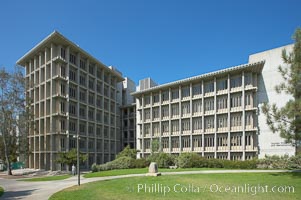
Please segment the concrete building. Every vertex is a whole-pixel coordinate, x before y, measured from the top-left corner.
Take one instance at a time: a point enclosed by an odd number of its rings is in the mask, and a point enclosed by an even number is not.
[[[277,103],[280,107],[290,98],[284,94],[278,95],[273,88],[283,79],[278,71],[278,65],[283,64],[281,56],[282,48],[292,51],[292,44],[284,47],[274,49],[249,56],[249,63],[173,82],[160,85],[145,84],[146,80],[140,81],[141,86],[132,94],[136,97],[137,115],[137,149],[140,150],[139,157],[145,157],[150,154],[152,141],[156,139],[160,141],[160,147],[163,152],[177,154],[184,152],[196,152],[207,158],[215,158],[237,160],[245,160],[257,157],[261,158],[267,155],[295,155],[295,149],[291,144],[287,144],[278,134],[273,134],[266,124],[265,116],[259,112],[263,102]]]
[[[122,96],[121,117],[121,123],[122,143],[122,148],[128,146],[128,145],[132,148],[136,148],[136,102],[135,98],[131,95],[131,93],[136,91],[136,86],[134,82],[130,79],[126,77],[124,81],[122,83]]]
[[[281,56],[282,48],[292,51],[292,45],[278,48],[254,54],[249,56],[249,63],[165,84],[159,85],[150,78],[140,80],[138,87],[130,78],[123,78],[122,73],[115,68],[106,66],[59,33],[56,30],[16,62],[25,68],[27,85],[26,96],[32,101],[29,105],[34,112],[32,123],[28,138],[30,149],[30,153],[27,167],[54,170],[66,169],[66,166],[55,163],[58,153],[68,151],[76,147],[76,138],[80,136],[79,145],[80,151],[88,154],[88,160],[80,167],[88,168],[94,163],[104,163],[114,159],[116,154],[128,145],[139,150],[138,157],[145,157],[150,154],[152,141],[156,139],[160,140],[160,147],[163,152],[174,154],[178,154],[182,152],[196,152],[205,157],[236,160],[245,160],[257,157],[261,158],[267,155],[295,155],[295,148],[286,142],[277,134],[273,134],[266,124],[266,120],[260,109],[264,102],[275,103],[281,107],[290,97],[284,94],[277,94],[273,88],[281,81],[281,76],[276,67],[283,64]]]
[[[76,148],[76,137],[80,135],[79,145],[80,151],[88,154],[88,159],[85,164],[80,167],[86,168],[90,167],[92,163],[103,163],[115,159],[115,155],[120,151],[121,142],[120,129],[120,102],[117,98],[118,94],[117,83],[124,80],[121,73],[116,70],[112,67],[109,68],[59,33],[55,31],[33,48],[16,62],[25,68],[27,85],[26,94],[32,101],[30,105],[34,113],[33,125],[29,132],[29,142],[31,153],[30,152],[28,167],[53,170],[66,169],[55,161],[59,152],[68,151],[73,148]]]

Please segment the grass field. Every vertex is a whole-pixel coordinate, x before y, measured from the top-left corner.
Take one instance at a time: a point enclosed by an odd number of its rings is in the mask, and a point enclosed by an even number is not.
[[[39,181],[50,181],[61,180],[66,179],[72,176],[70,175],[59,175],[57,176],[52,176],[40,177],[28,179],[21,179],[18,181],[26,181],[30,182]]]
[[[0,188],[0,197],[3,195],[4,191],[4,190],[1,186]]]
[[[124,175],[131,174],[141,174],[146,173],[148,172],[148,168],[137,168],[133,169],[125,169],[113,170],[103,171],[91,173],[85,174],[84,177],[87,178],[101,177],[110,176]],[[167,169],[161,168],[160,167],[159,172],[172,172],[189,171],[193,171],[210,170],[220,170],[220,168],[185,168],[171,169]]]
[[[162,199],[166,200],[191,199],[214,199],[229,200],[242,199],[287,200],[294,200],[301,199],[301,173],[251,173],[229,174],[223,174],[172,175],[155,177],[136,177],[94,182],[68,188],[55,194],[50,198],[51,200],[78,199],[85,199],[120,200],[124,199],[137,200],[141,199],[145,200]]]

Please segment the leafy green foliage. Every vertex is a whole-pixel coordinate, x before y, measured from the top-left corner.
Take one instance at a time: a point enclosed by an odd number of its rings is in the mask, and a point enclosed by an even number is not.
[[[58,163],[66,164],[70,166],[73,164],[76,165],[77,163],[77,150],[75,149],[71,149],[70,151],[66,152],[60,152],[58,155],[58,159],[55,161]],[[80,153],[79,160],[80,158],[80,162],[83,162],[87,160],[88,155],[86,154]]]
[[[127,145],[121,152],[117,154],[116,158],[123,157],[129,157],[135,159],[136,159],[137,155],[137,151],[138,153],[139,151],[135,149],[131,149],[129,145]]]
[[[288,53],[283,49],[282,56],[283,61],[287,67],[283,66],[278,67],[280,73],[284,81],[275,87],[276,93],[281,93],[283,92],[294,97],[290,100],[282,107],[278,107],[274,104],[270,105],[271,104],[265,103],[262,107],[262,111],[266,116],[266,121],[271,130],[275,133],[276,132],[280,133],[281,137],[286,139],[286,141],[295,144],[296,146],[300,146],[301,136],[301,30],[299,27],[292,38],[296,41],[295,42],[292,52]]]
[[[148,161],[151,162],[156,162],[159,168],[169,168],[167,167],[175,165],[175,156],[165,153],[161,152],[159,153],[154,153],[147,158]]]

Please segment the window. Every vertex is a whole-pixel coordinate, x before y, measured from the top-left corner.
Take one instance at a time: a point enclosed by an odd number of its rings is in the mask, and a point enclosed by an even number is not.
[[[94,121],[94,110],[89,109],[88,114],[89,121],[90,120]]]
[[[169,115],[169,107],[167,106],[163,106],[162,109],[162,115],[163,119],[164,117],[168,117]]]
[[[84,74],[80,74],[80,83],[82,86],[86,86],[86,78]]]
[[[182,140],[182,144],[183,148],[189,148],[190,146],[190,138],[188,137],[183,137]]]
[[[93,93],[89,93],[89,96],[88,101],[90,105],[94,105],[94,94]]]
[[[61,57],[65,59],[66,57],[66,52],[64,48],[61,48]]]
[[[61,129],[62,131],[66,129],[66,121],[63,119],[61,119],[60,124],[61,125]]]
[[[244,78],[245,82],[245,86],[252,85],[252,74],[250,73],[246,73]]]
[[[190,103],[189,102],[187,103],[183,103],[182,106],[182,115],[186,115],[190,114]]]
[[[101,69],[97,69],[96,74],[96,75],[98,79],[102,79],[102,73]]]
[[[241,107],[242,103],[241,105],[241,97],[243,96],[239,95],[234,95],[236,96],[231,96],[231,100],[230,105],[231,108],[240,107]]]
[[[60,75],[63,77],[67,76],[66,75],[66,68],[63,64],[60,69],[62,69],[60,71]]]
[[[217,99],[217,108],[218,110],[223,109],[227,109],[227,97],[221,97]]]
[[[249,126],[253,124],[252,121],[253,123],[253,114],[251,113],[247,113],[246,116],[246,126]]]
[[[74,99],[76,98],[76,95],[77,91],[76,93],[77,89],[76,86],[70,84],[69,89],[69,96]]]
[[[202,118],[194,118],[193,121],[193,130],[201,130],[202,128]]]
[[[102,97],[98,96],[97,95],[96,103],[97,107],[102,108]]]
[[[86,71],[86,61],[82,59],[80,59],[80,68]]]
[[[206,129],[210,129],[214,128],[214,117],[206,117],[205,120],[205,127]]]
[[[80,96],[79,97],[80,101],[85,102],[86,100],[86,91],[84,90],[80,90]]]
[[[200,100],[195,100],[197,101],[193,101],[193,113],[201,113],[202,101]]]
[[[97,93],[102,94],[102,84],[99,82],[97,82],[96,89]]]
[[[185,131],[190,131],[190,120],[188,119],[184,119],[186,120],[182,120],[182,130]]]
[[[202,92],[201,84],[195,84],[197,85],[193,85],[193,95],[200,95]]]
[[[154,123],[153,126],[153,136],[159,136],[160,132],[160,130],[159,123]]]
[[[167,138],[162,138],[162,148],[164,149],[169,148],[169,139]]]
[[[202,138],[198,136],[196,137],[194,137],[193,140],[193,146],[196,147],[201,147],[202,145]]]
[[[75,103],[71,103],[70,101],[69,106],[69,114],[75,116],[76,114],[76,104]]]
[[[173,90],[172,91],[172,99],[175,100],[179,98],[179,90],[177,89]]]
[[[182,95],[181,93],[183,99],[184,98],[191,96],[190,95],[190,87],[188,86],[186,86],[182,88]]]
[[[217,121],[218,125],[217,123],[218,128],[223,128],[227,127],[227,116],[219,116],[218,119],[218,123]]]
[[[206,136],[205,139],[205,147],[214,147],[214,137],[210,136]]]
[[[101,122],[102,120],[102,114],[99,110],[98,112],[97,110],[96,117],[97,122]]]
[[[214,110],[214,99],[210,98],[211,99],[206,99],[205,102],[205,111],[209,111]]]
[[[79,127],[80,134],[85,134],[86,128],[86,124],[82,123],[81,124],[80,122]]]
[[[61,83],[60,87],[61,89],[61,95],[65,95],[65,89],[66,87],[64,83]]]
[[[179,130],[179,123],[176,119],[176,121],[172,121],[171,125],[172,127],[171,126],[172,129],[173,134],[174,132],[178,132]]]
[[[228,87],[228,80],[226,79],[222,79],[224,80],[218,80],[217,83],[217,90],[226,90]]]
[[[144,127],[144,132],[145,136],[149,135],[150,133],[150,124],[145,124]]]
[[[242,136],[240,135],[234,135],[232,136],[231,137],[231,146],[241,146],[241,140]]]
[[[167,122],[162,122],[162,132],[164,133],[169,132],[169,123]]]
[[[251,100],[252,102],[252,94],[246,94],[245,98],[245,102],[246,106],[251,106],[252,105]]]
[[[150,103],[150,96],[145,96],[144,99],[144,103],[145,105],[149,105]]]
[[[235,77],[231,78],[230,82],[231,88],[241,87],[242,85],[242,77],[240,76]]]
[[[85,118],[86,116],[86,109],[84,107],[80,107],[79,111],[79,115],[81,118]]]
[[[91,123],[90,125],[89,123],[88,130],[89,135],[93,136],[94,134],[94,127]]]
[[[94,90],[94,79],[89,79],[89,89]]]
[[[155,94],[154,96],[153,94],[153,102],[154,104],[159,102],[159,94]]]
[[[150,118],[150,110],[148,109],[146,110],[144,110],[144,116],[146,120],[149,120]]]
[[[94,70],[95,66],[91,64],[89,66],[89,73],[92,75],[94,75]]]
[[[168,101],[169,99],[169,91],[163,91],[162,94],[162,99],[163,103],[164,101]]]
[[[63,113],[65,113],[65,102],[60,102],[60,111]]]
[[[242,125],[241,118],[242,118],[241,114],[235,114],[237,115],[232,115],[231,118],[231,127],[235,127],[240,126]]]
[[[73,64],[76,65],[76,56],[74,54],[70,53],[69,61]]]
[[[73,132],[76,132],[76,122],[75,121],[71,121],[70,119],[69,124],[69,130]]]
[[[75,82],[76,82],[76,71],[70,68],[69,73],[69,79]]]
[[[205,83],[205,93],[209,93],[214,92],[214,83],[212,82],[207,82],[209,83]]]
[[[179,138],[172,138],[172,148],[179,148]]]
[[[179,105],[177,104],[173,104],[172,107],[172,116],[178,116],[179,114]]]

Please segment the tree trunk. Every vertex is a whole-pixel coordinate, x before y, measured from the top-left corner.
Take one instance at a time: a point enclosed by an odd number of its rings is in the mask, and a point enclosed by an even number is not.
[[[6,143],[6,139],[4,135],[6,135],[3,133],[3,137],[4,136],[3,139],[5,154],[6,161],[7,165],[7,175],[12,175],[11,164],[9,158],[8,152],[8,148]]]

